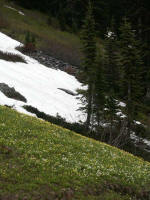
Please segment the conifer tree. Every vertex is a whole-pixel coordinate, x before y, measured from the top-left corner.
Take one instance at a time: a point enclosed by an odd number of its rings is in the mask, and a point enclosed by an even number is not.
[[[104,74],[104,57],[100,51],[97,56],[96,63],[95,76],[95,80],[94,84],[95,84],[94,90],[93,105],[94,109],[93,110],[94,117],[96,124],[96,128],[97,126],[99,130],[100,122],[103,121],[104,115],[105,98],[106,92],[106,82]]]
[[[84,56],[84,60],[82,66],[81,73],[84,74],[84,84],[89,86],[86,92],[87,105],[86,110],[87,114],[86,125],[86,129],[89,130],[90,123],[93,110],[93,106],[94,86],[95,79],[96,57],[96,46],[95,27],[95,23],[93,15],[93,10],[91,2],[89,2],[89,4],[87,14],[84,22],[83,29],[81,33],[82,50]]]
[[[141,75],[142,62],[140,49],[138,43],[138,42],[135,38],[135,34],[131,27],[131,24],[126,20],[128,19],[124,19],[124,22],[120,29],[121,33],[120,38],[120,64],[123,70],[122,90],[123,89],[124,90],[125,98],[127,105],[128,126],[128,130],[130,134],[131,123],[135,116],[135,103],[139,101],[141,99],[142,95]]]
[[[118,120],[118,116],[116,115],[118,108],[119,108],[118,103],[115,99],[113,95],[114,94],[110,94],[110,95],[106,97],[105,110],[105,117],[106,123],[109,123],[109,135],[106,137],[108,137],[105,142],[106,142],[113,145],[113,141],[117,136],[120,133],[118,132],[117,134],[113,135],[113,127],[115,127],[117,123],[116,123]]]
[[[120,77],[119,68],[117,64],[117,37],[114,30],[114,19],[112,19],[111,25],[106,36],[105,43],[105,66],[106,82],[107,90],[110,95],[110,93],[112,94],[113,92],[113,95],[119,92],[119,81]]]

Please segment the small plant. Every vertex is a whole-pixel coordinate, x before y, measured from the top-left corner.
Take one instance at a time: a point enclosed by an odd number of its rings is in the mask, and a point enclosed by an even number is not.
[[[23,52],[28,52],[28,53],[36,51],[36,40],[34,35],[29,32],[27,32],[25,36],[25,43],[22,49]]]
[[[19,62],[26,63],[25,59],[21,56],[19,55],[6,52],[4,52],[0,51],[0,59],[12,62]]]

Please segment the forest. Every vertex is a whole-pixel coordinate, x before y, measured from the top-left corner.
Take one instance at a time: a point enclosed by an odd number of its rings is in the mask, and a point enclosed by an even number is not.
[[[96,28],[97,32],[102,34],[106,32],[107,29],[110,25],[112,17],[114,18],[116,31],[117,32],[123,17],[129,18],[134,28],[140,32],[143,39],[148,36],[150,18],[149,16],[150,6],[150,2],[147,0],[132,0],[134,1],[125,0],[121,1],[117,0],[105,0],[107,1],[101,0],[102,1],[97,0],[93,0],[94,16],[96,23]],[[25,0],[8,0],[11,1],[15,1],[22,6],[29,9],[36,9],[47,13],[51,16],[58,18],[62,24],[70,26],[77,31],[81,28],[83,20],[86,14],[87,6],[87,0],[53,0],[49,1],[49,0],[38,1],[32,0],[33,1]]]

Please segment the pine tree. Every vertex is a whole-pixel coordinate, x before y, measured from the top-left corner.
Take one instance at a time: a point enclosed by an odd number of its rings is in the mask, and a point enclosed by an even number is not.
[[[123,89],[124,90],[125,98],[127,105],[128,126],[128,130],[130,134],[131,123],[135,116],[135,104],[141,99],[142,95],[141,75],[142,63],[140,48],[139,47],[138,42],[136,39],[134,31],[132,29],[131,24],[126,20],[128,19],[124,19],[124,22],[120,29],[121,33],[120,38],[120,63],[123,70],[122,90]]]
[[[87,84],[88,86],[86,97],[87,101],[87,105],[86,110],[87,114],[86,125],[86,129],[89,130],[90,123],[93,110],[93,102],[94,90],[95,74],[96,62],[96,46],[95,27],[95,21],[93,15],[93,10],[91,2],[89,2],[88,11],[84,22],[83,29],[81,33],[82,50],[84,56],[84,60],[82,66],[81,73],[84,74],[84,84]]]
[[[116,138],[119,133],[119,131],[117,134],[113,135],[113,127],[115,127],[117,125],[118,121],[118,116],[116,115],[118,108],[119,108],[118,103],[115,99],[113,95],[114,94],[110,94],[110,95],[106,97],[105,110],[105,119],[107,124],[108,122],[109,132],[108,137],[105,142],[106,142],[113,145],[113,140],[116,139]]]
[[[94,117],[96,124],[96,126],[99,130],[100,122],[103,121],[104,115],[105,100],[106,90],[106,82],[104,74],[104,57],[100,51],[97,56],[96,63],[96,67],[95,71],[96,75],[95,76],[95,80],[94,84],[95,84],[94,90],[93,103],[94,104],[93,107],[94,107],[93,112]]]
[[[27,31],[25,37],[25,45],[26,45],[31,42],[31,36],[29,31]]]
[[[117,37],[115,33],[114,26],[114,19],[112,19],[111,25],[106,36],[105,43],[105,69],[107,90],[110,95],[110,93],[112,94],[113,92],[113,95],[117,93],[119,93],[119,86],[120,72],[119,68],[117,64]]]

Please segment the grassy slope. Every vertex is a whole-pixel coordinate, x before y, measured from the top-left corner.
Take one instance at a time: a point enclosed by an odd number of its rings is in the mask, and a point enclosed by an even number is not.
[[[48,16],[41,13],[37,11],[24,9],[11,3],[6,0],[0,0],[0,17],[3,17],[5,21],[6,25],[1,27],[1,22],[0,25],[0,31],[1,31],[9,35],[22,42],[24,42],[25,35],[26,31],[29,31],[35,35],[37,39],[37,47],[41,49],[44,49],[48,51],[51,51],[50,54],[63,59],[68,62],[72,60],[79,60],[80,50],[80,41],[78,37],[71,33],[65,32],[60,30],[58,22],[54,19],[52,19],[52,25],[48,25]],[[25,16],[19,14],[15,11],[5,7],[5,5],[9,5],[25,13]]]
[[[111,200],[135,199],[132,197],[136,195],[145,200],[150,187],[150,163],[144,161],[132,155],[105,144],[87,138],[74,133],[70,131],[35,118],[24,115],[5,107],[0,107],[0,195],[1,199],[43,199],[63,199],[68,200],[72,199],[77,200],[100,200],[113,199]]]

